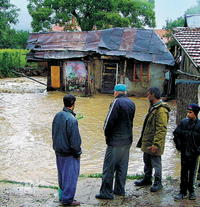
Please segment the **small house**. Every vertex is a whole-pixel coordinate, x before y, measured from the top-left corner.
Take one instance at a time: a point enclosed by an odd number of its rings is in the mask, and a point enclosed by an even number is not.
[[[34,33],[30,34],[27,47],[30,51],[27,56],[27,61],[48,62],[48,69],[49,73],[47,82],[48,86],[48,90],[76,91],[88,95],[94,94],[98,92],[103,93],[112,93],[115,84],[119,83],[123,83],[127,85],[129,95],[135,95],[137,96],[144,95],[148,87],[152,86],[156,86],[162,89],[165,69],[174,65],[174,58],[158,35],[151,29],[119,28],[112,28],[103,30],[67,32],[56,32]]]

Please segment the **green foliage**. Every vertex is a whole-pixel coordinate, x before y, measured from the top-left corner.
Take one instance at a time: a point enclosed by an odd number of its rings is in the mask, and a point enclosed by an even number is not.
[[[35,185],[28,182],[21,182],[10,180],[0,180],[0,183],[4,183],[13,184],[25,186],[32,187],[46,188],[58,190],[59,188],[57,186],[47,185]]]
[[[164,29],[170,30],[177,27],[184,27],[185,20],[184,17],[180,17],[175,20],[166,20],[166,27],[165,25]]]
[[[102,174],[101,173],[97,173],[95,174],[82,174],[78,177],[89,178],[102,178]],[[127,179],[131,179],[131,180],[135,179],[139,179],[143,178],[144,175],[134,174],[136,175],[127,175]]]
[[[29,32],[27,31],[16,31],[13,29],[11,29],[5,33],[3,38],[4,39],[0,40],[0,48],[10,48],[21,49],[25,49],[26,47],[27,42],[29,34]]]
[[[27,64],[26,59],[26,55],[29,51],[30,50],[14,49],[1,49],[0,52],[0,78],[8,77],[12,77],[15,75],[12,73],[12,69],[13,70],[21,68],[24,68],[28,66],[28,65],[30,66],[34,64]]]
[[[11,46],[11,43],[10,36],[11,38],[15,30],[11,29],[11,27],[12,25],[17,23],[18,11],[20,10],[15,7],[15,6],[10,3],[10,0],[0,0],[0,36],[0,48],[7,48]]]
[[[91,30],[95,27],[98,29],[103,29],[113,27],[138,27],[140,28],[146,26],[155,27],[155,23],[154,0],[103,0],[99,1],[93,0],[33,0],[29,0],[28,10],[33,19],[32,24],[33,30],[34,32],[49,30],[54,24],[58,24],[65,27],[67,30],[69,23],[71,26],[71,21],[72,17],[75,17],[78,25],[81,27],[82,31],[87,31]]]
[[[174,47],[175,43],[176,44],[174,39],[172,38],[171,37],[172,32],[173,28],[180,27],[184,27],[185,25],[185,20],[184,16],[180,16],[182,17],[178,17],[177,19],[173,20],[172,19],[166,20],[166,26],[163,28],[169,30],[169,34],[167,35],[170,40],[167,44],[167,46],[169,49]],[[197,5],[188,9],[185,11],[185,15],[188,14],[200,14],[200,0],[197,0]]]
[[[197,5],[186,10],[185,14],[200,14],[200,0],[197,0]]]
[[[185,20],[184,18],[184,14],[183,16],[176,18],[178,19],[172,20],[173,19],[166,20],[166,26],[163,28],[166,29],[170,30],[176,27],[184,27]],[[200,14],[200,0],[197,0],[197,5],[190,8],[185,11],[185,15],[188,14]]]
[[[27,41],[29,36],[29,32],[27,31],[19,30],[21,31],[14,31],[14,33],[12,37],[11,36],[12,46],[11,48],[20,49],[25,49],[27,44]]]

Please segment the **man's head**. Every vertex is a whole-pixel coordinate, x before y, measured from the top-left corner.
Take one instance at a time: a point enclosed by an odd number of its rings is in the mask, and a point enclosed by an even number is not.
[[[64,106],[73,110],[75,105],[76,97],[70,94],[69,95],[65,95],[63,98],[63,100]]]
[[[187,117],[191,119],[196,119],[200,110],[200,108],[198,104],[196,104],[192,103],[194,104],[189,104],[187,107]]]
[[[114,88],[114,97],[118,96],[120,94],[126,94],[127,92],[127,86],[124,84],[116,84]]]
[[[150,103],[153,104],[157,102],[159,99],[160,101],[161,96],[161,92],[160,92],[159,88],[155,87],[152,87],[148,89],[147,92],[147,98],[148,98]]]

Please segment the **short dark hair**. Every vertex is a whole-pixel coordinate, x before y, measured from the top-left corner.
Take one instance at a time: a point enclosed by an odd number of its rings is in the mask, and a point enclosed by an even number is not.
[[[161,93],[159,88],[155,87],[150,87],[147,92],[150,92],[152,95],[153,93],[156,99],[160,99],[161,97]]]
[[[66,95],[63,97],[63,102],[65,107],[70,107],[75,103],[76,99],[76,97],[70,94]]]

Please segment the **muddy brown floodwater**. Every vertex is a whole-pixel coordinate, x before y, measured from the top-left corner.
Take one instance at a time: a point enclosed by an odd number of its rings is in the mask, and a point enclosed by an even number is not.
[[[52,150],[51,129],[52,120],[55,114],[62,109],[63,105],[62,100],[64,93],[60,92],[46,92],[44,86],[24,78],[16,78],[12,79],[1,79],[0,82],[0,169],[0,180],[4,179],[27,182],[35,184],[57,185],[57,176],[54,151]],[[101,173],[104,155],[106,146],[103,134],[103,124],[109,105],[113,98],[112,95],[99,94],[92,97],[77,97],[75,112],[82,114],[84,118],[79,120],[80,131],[82,138],[82,145],[83,153],[81,159],[81,174]],[[148,102],[146,98],[131,98],[136,103],[136,112],[134,122],[134,139],[130,153],[130,158],[128,174],[143,173],[143,164],[141,151],[135,147],[140,135],[144,118],[148,108]],[[175,127],[175,108],[176,106],[174,102],[168,102],[172,109],[170,113],[170,118],[166,142],[165,152],[162,158],[163,162],[163,177],[171,176],[175,177],[179,176],[179,165],[180,160],[172,141],[172,132]],[[46,79],[38,77],[37,79],[45,83]]]

